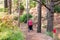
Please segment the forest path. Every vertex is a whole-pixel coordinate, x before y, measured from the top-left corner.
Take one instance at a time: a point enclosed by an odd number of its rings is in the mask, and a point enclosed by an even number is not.
[[[36,27],[32,27],[35,29],[32,31],[28,32],[27,25],[28,24],[21,24],[21,26],[20,27],[23,32],[26,36],[26,40],[53,40],[53,39],[42,32],[43,33],[37,33],[36,31]],[[43,31],[44,31],[44,30],[43,29]]]

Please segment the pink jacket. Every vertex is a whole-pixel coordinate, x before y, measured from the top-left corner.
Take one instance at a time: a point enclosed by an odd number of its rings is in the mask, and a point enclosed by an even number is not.
[[[29,20],[28,23],[28,25],[33,25],[33,24],[32,20]]]

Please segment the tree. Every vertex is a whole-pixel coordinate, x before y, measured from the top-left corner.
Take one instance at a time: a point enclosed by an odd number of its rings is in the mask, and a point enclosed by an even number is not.
[[[47,31],[51,32],[53,30],[53,26],[54,14],[54,5],[53,7],[54,3],[53,0],[52,0],[46,5],[49,5],[50,9],[49,11],[48,9],[47,18]]]
[[[8,6],[7,3],[8,5],[7,0],[4,0],[4,8],[8,8]]]
[[[18,27],[20,27],[20,4],[21,0],[19,0],[17,1],[18,5],[17,4],[18,8],[18,13],[19,11],[18,18]]]
[[[4,12],[6,12],[8,7],[8,3],[7,0],[4,0]]]
[[[54,20],[54,8],[55,6],[60,4],[60,0],[48,0],[49,1],[48,5],[46,4],[46,2],[42,2],[47,0],[42,0],[42,1],[39,1],[39,0],[32,0],[35,1],[46,7],[48,9],[47,18],[48,20],[47,20],[47,31],[52,32],[53,29],[53,20]],[[36,29],[41,31],[41,27],[38,27],[38,29]],[[41,25],[39,25],[40,23],[38,22],[38,26],[41,26]],[[38,21],[39,21],[39,15],[38,15]],[[39,10],[38,10],[38,13],[41,13],[41,12],[39,12]],[[41,10],[41,9],[40,9]]]
[[[38,23],[37,32],[40,33],[41,33],[41,6],[42,8],[41,3],[38,3],[38,9],[37,7],[38,13]],[[38,0],[40,2],[43,0]]]
[[[8,0],[8,13],[11,14],[12,2],[12,0]]]

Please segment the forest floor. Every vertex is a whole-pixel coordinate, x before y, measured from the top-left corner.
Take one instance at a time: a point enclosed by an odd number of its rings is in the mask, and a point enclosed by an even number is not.
[[[34,30],[29,32],[28,33],[28,29],[27,24],[21,24],[21,26],[20,27],[23,32],[26,36],[26,40],[53,40],[50,36],[46,35],[44,30],[42,30],[42,33],[37,33],[36,27],[33,27]]]

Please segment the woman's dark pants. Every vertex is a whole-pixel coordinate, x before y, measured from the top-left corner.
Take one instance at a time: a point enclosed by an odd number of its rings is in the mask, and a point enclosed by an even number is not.
[[[29,27],[29,30],[33,30],[33,26],[32,28],[33,25],[29,25],[28,29]]]

